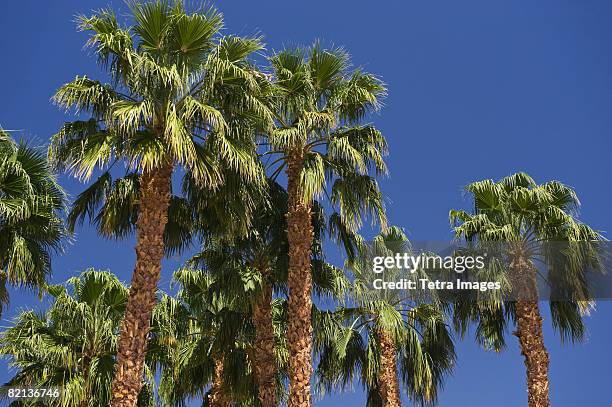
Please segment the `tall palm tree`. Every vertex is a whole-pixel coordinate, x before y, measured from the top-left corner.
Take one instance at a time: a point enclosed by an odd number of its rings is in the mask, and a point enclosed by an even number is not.
[[[112,406],[133,406],[141,386],[151,312],[155,302],[155,294],[165,248],[164,237],[171,201],[172,175],[175,168],[182,167],[196,184],[212,189],[224,184],[223,168],[231,169],[247,180],[260,183],[263,179],[254,158],[253,127],[265,121],[266,111],[256,98],[261,78],[245,58],[262,48],[259,38],[217,37],[223,23],[221,14],[211,8],[201,8],[189,13],[181,1],[158,0],[144,3],[129,2],[135,24],[130,27],[121,27],[112,11],[104,10],[90,17],[80,17],[79,29],[92,33],[89,42],[112,79],[112,84],[105,84],[81,76],[59,89],[53,99],[61,106],[92,114],[91,119],[66,123],[53,139],[49,151],[49,159],[58,169],[67,169],[81,179],[88,180],[97,168],[106,170],[88,192],[98,202],[109,187],[110,169],[119,161],[129,169],[125,180],[139,183],[136,255],[136,260],[127,308],[120,335]]]
[[[312,344],[311,309],[312,305],[311,252],[313,240],[312,211],[313,199],[326,193],[333,205],[337,207],[344,224],[353,229],[360,227],[363,212],[369,212],[384,223],[383,203],[376,181],[368,175],[370,169],[382,174],[387,170],[382,157],[386,151],[386,143],[380,132],[371,126],[360,124],[367,114],[379,108],[386,91],[384,85],[374,76],[357,69],[351,69],[349,55],[340,48],[323,49],[318,43],[308,49],[294,49],[278,52],[270,58],[273,71],[272,103],[276,127],[266,135],[270,151],[281,156],[274,162],[283,162],[272,174],[273,178],[286,168],[288,199],[287,228],[289,251],[288,285],[289,289],[289,321],[287,337],[290,354],[289,371],[290,393],[288,405],[294,407],[311,406]]]
[[[0,313],[9,300],[6,284],[31,287],[42,287],[51,271],[51,253],[61,250],[62,241],[65,237],[65,229],[59,215],[65,204],[65,195],[55,179],[41,150],[32,147],[22,142],[17,144],[6,131],[0,130]]]
[[[386,292],[382,295],[371,289],[372,281],[377,277],[373,274],[372,259],[376,256],[393,256],[397,253],[410,252],[408,239],[400,228],[390,227],[384,232],[376,236],[372,243],[361,247],[359,256],[353,261],[346,262],[354,278],[348,301],[334,311],[321,314],[317,321],[315,341],[320,358],[317,374],[322,388],[327,391],[352,385],[354,379],[359,380],[367,391],[367,407],[401,407],[401,388],[405,387],[408,397],[422,404],[434,403],[445,376],[452,372],[455,356],[453,341],[447,326],[443,306],[432,297],[428,301],[395,291]],[[386,273],[385,278],[390,280],[394,277]]]
[[[491,267],[500,271],[499,276],[509,281],[512,286],[512,301],[505,302],[486,301],[473,303],[460,299],[455,305],[456,324],[463,334],[469,322],[478,322],[477,334],[479,341],[498,350],[504,345],[504,331],[508,319],[516,324],[514,335],[518,338],[525,361],[527,377],[528,401],[530,407],[549,407],[549,356],[545,347],[542,329],[542,319],[538,302],[537,273],[543,273],[536,268],[535,262],[540,262],[546,266],[544,278],[556,292],[564,292],[564,298],[551,298],[550,305],[552,321],[564,339],[580,340],[585,332],[582,317],[589,310],[591,297],[586,279],[586,270],[599,270],[602,266],[597,242],[603,239],[599,233],[577,219],[578,199],[574,190],[556,181],[538,184],[526,173],[517,173],[497,181],[485,180],[472,183],[466,188],[474,200],[474,209],[472,213],[460,210],[451,210],[450,217],[457,237],[482,244],[499,243],[498,253]]]
[[[49,399],[49,406],[106,406],[111,398],[111,387],[118,332],[128,298],[128,289],[111,272],[88,270],[69,280],[66,285],[48,286],[46,290],[53,302],[43,314],[30,310],[20,312],[12,325],[0,334],[0,354],[10,359],[10,365],[17,371],[5,385],[24,387],[62,388],[59,399]],[[139,392],[138,406],[155,406],[151,387],[152,375],[149,371],[149,384]]]

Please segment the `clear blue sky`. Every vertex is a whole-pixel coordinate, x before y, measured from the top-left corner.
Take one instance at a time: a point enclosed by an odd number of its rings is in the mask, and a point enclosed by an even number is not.
[[[612,197],[612,23],[612,2],[605,0],[539,0],[387,1],[311,0],[298,2],[270,1],[231,1],[214,3],[225,13],[228,33],[246,34],[262,32],[270,49],[278,49],[284,44],[308,43],[317,37],[347,47],[356,63],[383,77],[391,90],[385,109],[374,120],[390,140],[390,178],[382,183],[389,200],[388,207],[391,221],[406,228],[414,240],[449,238],[448,210],[465,204],[461,188],[472,180],[501,177],[516,171],[527,171],[539,181],[558,179],[575,187],[582,201],[582,219],[602,231],[612,231],[611,207]],[[75,31],[73,15],[110,5],[124,11],[123,1],[76,1],[4,0],[0,12],[0,124],[7,129],[23,129],[44,144],[66,117],[48,101],[55,89],[78,74],[100,76],[94,59],[82,50],[86,36]],[[551,399],[554,407],[603,407],[612,405],[612,353],[607,345],[612,335],[612,303],[600,303],[597,312],[588,319],[589,338],[582,344],[564,347],[546,324],[545,337],[551,356]],[[458,344],[459,361],[454,376],[449,379],[439,404],[443,407],[503,407],[526,406],[524,367],[516,342],[511,336],[509,349],[500,355],[480,351],[471,338]],[[129,282],[134,258],[131,240],[119,245],[101,240],[85,227],[65,255],[54,261],[54,281],[61,281],[90,266],[110,269]],[[363,406],[363,396],[358,387],[354,393],[323,399],[318,406]],[[15,291],[2,325],[22,307],[42,307],[34,297]],[[63,177],[62,183],[73,196],[83,187]],[[166,285],[175,263],[171,261],[165,266],[162,284]],[[7,379],[6,364],[0,364],[0,381]]]

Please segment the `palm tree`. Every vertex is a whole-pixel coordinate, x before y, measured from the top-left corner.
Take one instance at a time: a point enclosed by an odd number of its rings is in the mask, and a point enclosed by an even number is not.
[[[478,322],[477,335],[480,342],[497,350],[504,346],[504,331],[508,319],[516,324],[514,335],[518,338],[525,361],[527,376],[528,400],[530,407],[546,407],[550,406],[548,373],[549,359],[544,343],[538,297],[536,261],[546,265],[544,278],[554,291],[564,292],[564,298],[551,298],[550,305],[552,321],[564,339],[580,340],[585,332],[582,317],[589,310],[591,297],[585,277],[588,269],[597,270],[602,268],[597,242],[603,239],[599,233],[576,219],[579,202],[574,190],[556,181],[538,184],[526,173],[517,173],[497,181],[485,180],[472,183],[466,188],[474,200],[474,213],[453,210],[449,215],[457,237],[483,244],[498,243],[500,253],[491,264],[512,286],[512,301],[505,302],[485,301],[480,302],[458,301],[455,305],[456,325],[465,334],[469,322]]]
[[[248,270],[253,273],[253,282],[257,282],[256,289],[242,290],[240,294],[250,301],[250,316],[255,335],[252,365],[254,379],[257,387],[257,397],[261,406],[278,406],[279,368],[286,364],[286,360],[277,358],[283,352],[276,352],[279,348],[278,329],[275,329],[273,318],[273,289],[279,285],[286,274],[287,254],[286,225],[287,194],[283,187],[272,181],[268,181],[267,200],[261,200],[256,210],[257,215],[253,218],[253,226],[250,233],[241,238],[235,238],[231,243],[232,255],[237,261],[229,272],[236,276],[238,272]],[[208,258],[209,268],[213,270],[219,269],[220,264],[210,257],[215,257],[215,245],[208,245],[200,255],[200,259]],[[276,305],[281,305],[277,300]]]
[[[435,402],[444,377],[452,371],[455,355],[452,337],[448,330],[442,305],[432,298],[429,303],[396,291],[385,292],[383,296],[371,289],[372,282],[376,277],[372,272],[372,260],[374,256],[393,256],[397,253],[410,252],[409,242],[401,228],[391,227],[384,232],[376,236],[371,244],[362,246],[358,257],[353,261],[346,262],[354,278],[347,302],[336,310],[321,314],[316,325],[316,347],[320,357],[317,373],[323,392],[352,385],[354,379],[359,380],[367,391],[367,407],[401,407],[400,388],[404,387],[409,397],[422,405]],[[392,275],[386,274],[385,279],[392,279]]]
[[[283,383],[288,359],[284,337],[286,330],[286,302],[280,297],[286,293],[287,265],[286,205],[287,193],[278,183],[270,181],[266,200],[259,200],[250,234],[230,240],[212,237],[205,240],[201,251],[188,261],[187,268],[174,275],[181,287],[180,296],[189,311],[190,318],[199,321],[199,328],[183,334],[188,337],[187,344],[196,341],[213,344],[207,347],[210,358],[223,364],[217,364],[194,354],[195,360],[185,360],[185,367],[177,371],[187,376],[174,376],[163,387],[172,389],[177,394],[177,383],[191,383],[181,397],[173,396],[172,400],[177,400],[186,394],[195,395],[204,388],[208,376],[212,384],[209,396],[212,404],[221,400],[221,405],[229,400],[244,402],[247,393],[262,406],[277,406],[284,398]],[[315,205],[315,242],[312,261],[312,277],[316,294],[323,298],[336,298],[343,294],[347,284],[343,272],[323,260],[320,240],[325,224],[320,206]],[[230,379],[221,371],[235,371],[227,364],[228,356],[235,355],[238,338],[242,338],[240,352],[246,352],[246,359],[239,364],[241,374],[229,374]],[[235,383],[234,376],[251,380],[252,389]],[[207,364],[216,366],[215,372],[211,367],[206,375],[202,369]],[[273,300],[273,290],[281,295]],[[193,373],[198,379],[189,379]]]
[[[153,340],[152,346],[160,347],[154,354],[163,356],[158,362],[161,368],[160,395],[166,404],[182,406],[187,398],[201,396],[210,407],[228,407],[233,402],[238,405],[254,405],[257,395],[253,367],[253,343],[255,335],[249,312],[249,303],[245,300],[249,286],[242,281],[243,275],[236,273],[231,260],[224,256],[223,265],[213,273],[208,270],[189,267],[184,268],[174,273],[174,280],[180,287],[177,295],[178,305],[163,318],[169,322],[170,329],[166,329]],[[159,327],[169,326],[160,322]]]
[[[5,385],[10,386],[52,388],[62,388],[60,399],[49,399],[50,406],[106,406],[111,398],[111,386],[119,326],[127,303],[128,289],[111,272],[90,270],[68,280],[67,285],[56,285],[47,287],[46,291],[53,301],[48,310],[41,314],[31,310],[21,312],[10,327],[0,334],[0,355],[9,358],[11,366],[16,369],[16,373]],[[155,406],[151,385],[147,384],[140,392],[138,406]],[[148,371],[149,383],[152,383],[152,374]]]
[[[60,251],[66,233],[59,214],[64,209],[65,196],[51,172],[44,155],[41,151],[22,142],[17,144],[6,131],[0,130],[0,313],[9,300],[6,283],[19,286],[42,287],[51,271],[51,253]]]
[[[283,162],[272,175],[273,179],[286,168],[288,197],[287,228],[289,251],[288,285],[289,289],[289,323],[287,337],[290,354],[289,370],[290,386],[289,407],[311,406],[310,384],[312,369],[311,291],[312,287],[310,258],[313,240],[312,211],[313,199],[325,192],[333,205],[339,208],[339,216],[348,227],[355,230],[360,226],[364,212],[370,213],[384,223],[383,203],[376,181],[367,174],[370,168],[384,174],[386,168],[382,157],[386,151],[386,143],[380,132],[370,125],[359,125],[367,113],[379,108],[386,89],[375,76],[350,68],[348,54],[340,48],[325,49],[317,44],[308,49],[295,49],[278,52],[270,58],[273,71],[272,102],[276,127],[266,135],[270,154],[281,155],[275,162]]]
[[[138,184],[136,262],[119,342],[112,406],[133,406],[141,386],[151,312],[155,303],[155,294],[165,248],[164,235],[171,205],[172,175],[175,168],[182,167],[196,185],[215,190],[226,182],[224,169],[230,169],[246,180],[259,183],[264,179],[254,157],[253,127],[261,124],[267,111],[256,97],[262,79],[245,59],[263,46],[258,38],[216,37],[223,24],[221,15],[213,8],[201,8],[189,13],[180,1],[157,0],[153,2],[129,3],[135,24],[130,27],[121,27],[112,11],[104,10],[90,17],[80,17],[79,29],[92,33],[89,42],[112,79],[112,84],[104,84],[81,76],[59,89],[53,99],[61,106],[92,114],[91,119],[66,123],[53,139],[49,151],[50,161],[59,169],[65,169],[87,181],[97,168],[106,170],[86,192],[91,202],[98,203],[107,196],[111,176],[110,169],[119,161],[126,165],[128,173],[122,180]],[[129,223],[123,230],[130,231]],[[86,211],[94,210],[85,205]],[[125,187],[121,181],[117,187]]]

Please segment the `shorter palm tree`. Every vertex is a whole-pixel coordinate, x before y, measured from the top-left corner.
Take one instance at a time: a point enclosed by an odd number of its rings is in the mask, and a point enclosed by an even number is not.
[[[526,173],[517,173],[499,181],[485,180],[472,183],[466,188],[474,200],[474,212],[451,210],[450,217],[457,237],[487,248],[494,255],[487,272],[492,271],[512,285],[512,301],[474,301],[462,295],[455,303],[455,322],[460,332],[464,335],[471,323],[477,323],[476,335],[480,343],[499,351],[505,344],[504,334],[507,323],[516,324],[515,335],[519,340],[527,371],[528,402],[530,407],[549,407],[549,357],[544,342],[537,284],[538,274],[542,275],[554,294],[550,302],[552,323],[564,339],[579,340],[584,337],[585,329],[582,317],[590,309],[592,297],[587,280],[587,270],[602,270],[602,264],[598,242],[604,239],[599,233],[577,219],[578,197],[573,189],[556,181],[538,184]],[[543,271],[535,267],[536,262],[545,266]]]
[[[9,300],[6,286],[7,282],[16,286],[41,287],[51,272],[51,255],[61,250],[62,241],[66,234],[59,214],[64,209],[65,195],[50,170],[43,152],[24,143],[16,143],[7,132],[0,129],[0,313]]]
[[[180,304],[175,316],[168,319],[172,325],[177,321],[189,321],[188,325],[167,329],[174,340],[158,339],[167,350],[168,358],[160,362],[162,373],[160,392],[168,404],[180,403],[188,397],[203,396],[211,406],[224,406],[231,402],[246,405],[276,406],[286,398],[285,384],[287,375],[288,355],[286,339],[287,301],[283,298],[287,291],[287,245],[285,212],[287,200],[286,191],[276,183],[270,181],[266,199],[259,199],[253,227],[248,235],[227,240],[219,235],[206,238],[201,249],[174,277],[180,288],[177,298]],[[323,212],[318,204],[313,222],[317,237],[312,259],[312,276],[315,292],[319,297],[335,298],[345,291],[346,283],[343,271],[324,262],[320,241],[325,225]]]
[[[166,308],[168,312],[161,312],[153,317],[167,322],[157,324],[162,328],[154,337],[151,346],[161,358],[157,363],[161,370],[159,394],[167,405],[182,405],[187,398],[202,397],[210,407],[227,407],[233,402],[239,405],[253,405],[257,397],[252,368],[254,330],[249,313],[249,303],[245,301],[248,284],[244,284],[239,274],[235,273],[227,265],[212,273],[207,270],[187,267],[174,273],[174,280],[179,286],[176,303]]]
[[[321,358],[317,371],[322,392],[338,388],[342,389],[352,384],[355,379],[359,380],[367,391],[367,407],[401,407],[401,387],[405,388],[408,397],[422,404],[435,402],[444,377],[452,371],[455,358],[454,346],[442,305],[433,299],[429,303],[393,292],[386,292],[382,295],[371,288],[371,283],[375,277],[372,272],[372,257],[377,256],[390,256],[410,250],[407,239],[402,230],[392,226],[376,237],[371,245],[360,244],[359,256],[347,263],[354,277],[349,297],[346,303],[334,311],[319,313],[314,323],[316,348]]]
[[[266,194],[256,199],[258,203],[249,233],[241,237],[235,236],[227,242],[222,242],[217,239],[208,239],[204,244],[201,252],[194,257],[191,263],[209,270],[218,278],[222,277],[225,282],[221,288],[230,296],[236,296],[251,305],[244,310],[254,329],[254,340],[250,355],[259,404],[265,406],[276,406],[282,396],[281,371],[280,366],[286,364],[286,358],[278,361],[278,356],[282,354],[275,351],[279,349],[277,330],[273,320],[274,306],[281,304],[273,299],[273,291],[286,275],[287,253],[285,212],[287,205],[287,195],[285,190],[275,182],[269,180]],[[233,280],[238,284],[227,284]]]
[[[53,285],[46,288],[53,301],[48,310],[41,314],[31,310],[22,312],[10,327],[0,334],[0,355],[9,359],[9,365],[17,371],[5,385],[10,386],[47,388],[56,387],[61,389],[61,396],[57,400],[51,399],[47,405],[54,406],[96,407],[109,405],[119,327],[127,304],[128,288],[119,281],[116,276],[107,271],[89,270],[83,272],[80,276],[69,279],[66,285]],[[152,388],[153,381],[151,371],[147,370],[148,384],[144,386],[139,396],[138,406],[155,406]]]

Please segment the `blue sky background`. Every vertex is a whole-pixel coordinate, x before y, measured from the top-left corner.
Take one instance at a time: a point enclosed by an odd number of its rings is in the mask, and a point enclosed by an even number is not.
[[[225,15],[228,34],[263,33],[270,51],[288,44],[310,43],[316,37],[348,48],[355,63],[382,77],[391,89],[383,112],[373,119],[389,139],[391,154],[389,160],[391,176],[381,184],[389,198],[388,211],[392,223],[405,227],[413,240],[450,239],[447,211],[467,204],[461,193],[463,185],[482,178],[498,178],[520,170],[528,172],[539,181],[557,179],[575,187],[583,203],[581,218],[602,231],[611,231],[612,173],[611,149],[612,111],[612,2],[605,0],[574,1],[562,0],[519,1],[483,0],[382,1],[316,0],[297,2],[271,0],[215,2]],[[78,74],[101,77],[95,61],[82,47],[87,36],[75,31],[74,15],[107,6],[126,11],[122,1],[76,1],[4,0],[0,9],[0,124],[7,129],[20,129],[43,145],[67,117],[48,101],[54,90]],[[612,334],[612,303],[602,302],[588,322],[589,335],[584,344],[563,346],[547,324],[544,332],[551,357],[551,397],[554,407],[603,407],[612,405],[612,354],[608,345]],[[458,344],[459,362],[438,403],[443,407],[510,407],[526,405],[524,366],[516,341],[510,336],[508,350],[500,355],[479,350],[471,337]],[[134,259],[132,240],[117,244],[100,239],[89,228],[82,228],[66,254],[54,260],[54,282],[60,282],[88,267],[110,269],[128,282]],[[13,291],[10,310],[3,315],[2,326],[22,308],[42,308],[34,296]],[[357,387],[354,392],[325,398],[317,406],[351,406],[364,404],[362,391]],[[62,184],[74,197],[83,186],[63,176]],[[177,259],[166,262],[161,284],[165,288]],[[0,382],[9,378],[4,361],[0,365]]]

